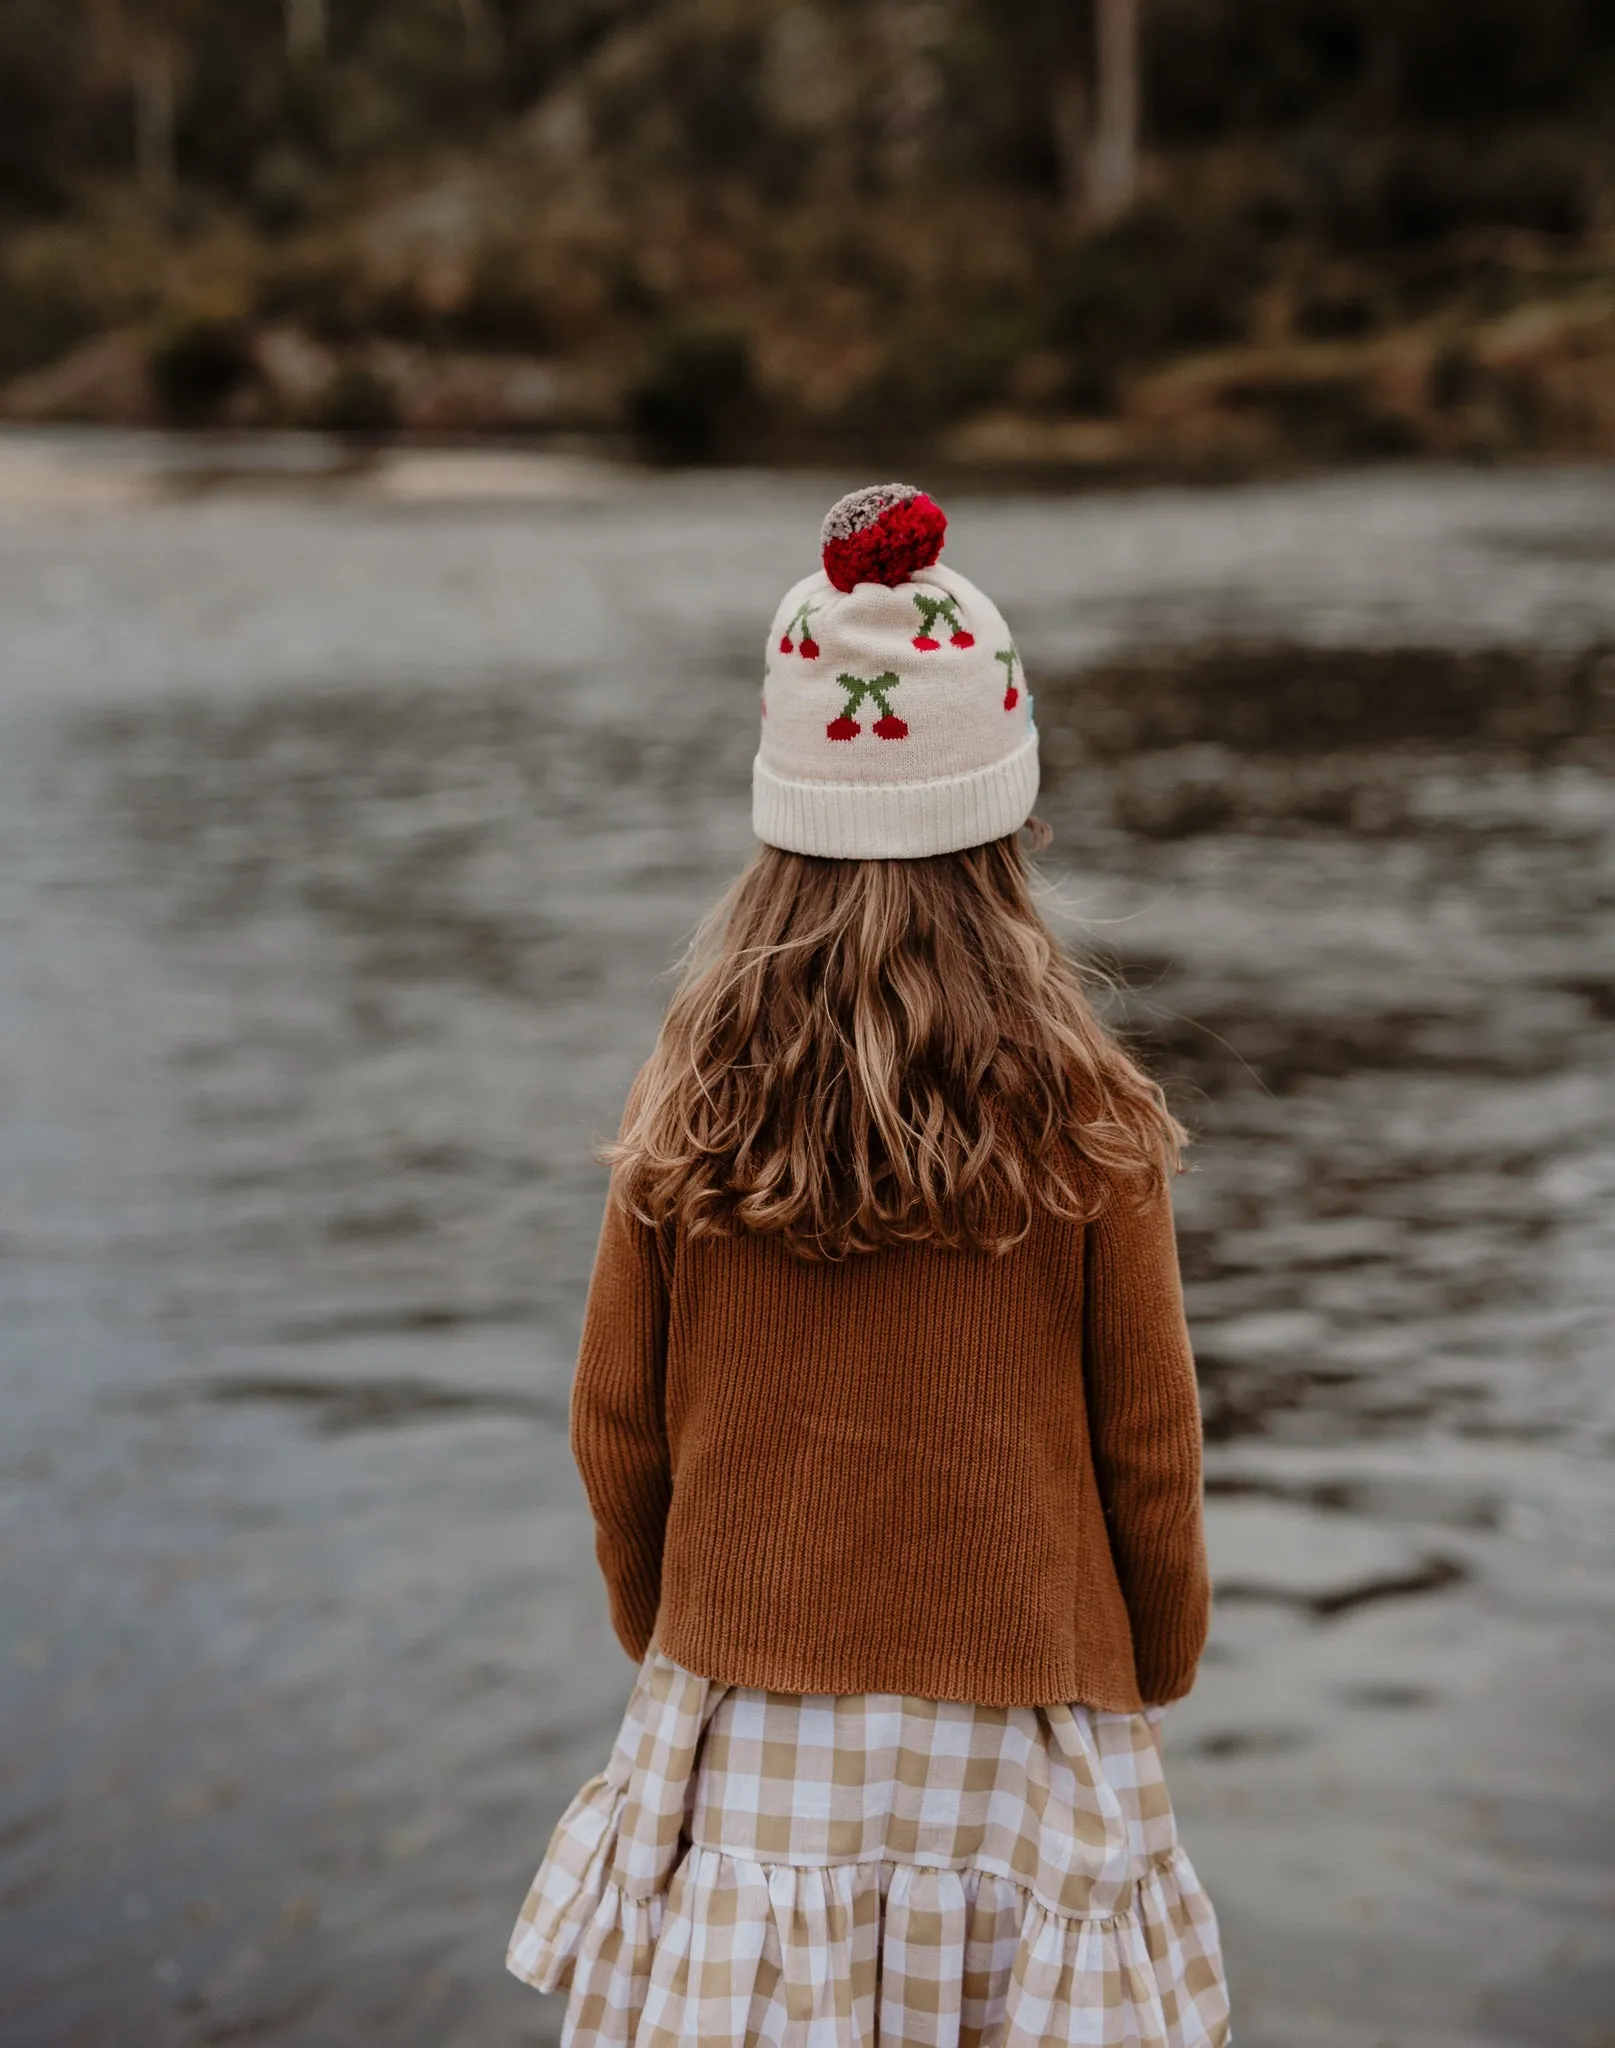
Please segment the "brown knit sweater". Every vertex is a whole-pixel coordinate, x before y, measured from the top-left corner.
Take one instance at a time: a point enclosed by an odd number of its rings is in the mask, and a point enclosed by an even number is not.
[[[1001,1705],[1079,1702],[1121,1712],[1187,1691],[1207,1632],[1209,1594],[1201,1525],[1200,1422],[1167,1196],[1142,1206],[1119,1194],[1094,1225],[1068,1224],[1041,1211],[1027,1240],[1001,1257],[905,1246],[828,1265],[799,1261],[769,1238],[688,1241],[646,1228],[609,1202],[597,1256],[572,1401],[572,1445],[592,1507],[617,1636],[636,1660],[651,1642],[699,1676],[792,1693],[890,1692]]]

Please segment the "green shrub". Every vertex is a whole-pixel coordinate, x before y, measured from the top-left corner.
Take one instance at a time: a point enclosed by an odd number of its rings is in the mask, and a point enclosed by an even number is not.
[[[482,248],[476,260],[464,302],[452,320],[456,332],[474,345],[544,354],[554,347],[557,337],[550,307],[540,281],[533,275],[527,250],[495,241]]]
[[[1563,136],[1519,136],[1483,155],[1484,176],[1479,186],[1484,202],[1499,224],[1527,228],[1545,234],[1570,235],[1582,232],[1592,224],[1593,202],[1585,148]]]
[[[306,159],[295,150],[278,146],[267,151],[254,168],[249,193],[254,220],[267,234],[284,234],[303,224],[312,209],[317,181]]]
[[[1169,142],[1242,133],[1261,135],[1322,120],[1387,120],[1467,131],[1483,145],[1488,124],[1552,110],[1595,109],[1606,99],[1615,67],[1615,14],[1603,0],[1341,0],[1153,0],[1144,13],[1145,98],[1156,136]]]
[[[715,461],[733,450],[745,422],[754,409],[755,393],[749,345],[744,336],[727,329],[676,327],[665,331],[655,344],[647,366],[628,394],[629,420],[644,452],[653,460],[677,465]]]
[[[1427,378],[1427,394],[1430,404],[1440,411],[1453,411],[1469,403],[1476,393],[1479,384],[1478,369],[1472,348],[1463,340],[1454,340],[1442,347],[1431,360]]]
[[[1480,149],[1449,137],[1414,134],[1364,152],[1335,190],[1323,196],[1325,223],[1348,244],[1368,248],[1405,248],[1431,244],[1467,231],[1513,227],[1556,236],[1580,232],[1591,223],[1592,197],[1584,152],[1558,136],[1519,135]]]
[[[959,306],[945,303],[911,311],[890,337],[884,364],[845,400],[836,422],[842,432],[870,445],[901,451],[908,443],[1002,398],[1010,391],[1017,368],[1033,353],[1044,354],[1037,309],[1009,301],[993,305]],[[1064,399],[1055,358],[1041,394],[1042,402]]]
[[[222,306],[199,306],[172,314],[152,343],[149,356],[150,379],[160,413],[171,424],[183,426],[203,425],[215,418],[250,370],[249,337],[245,320],[236,309]]]
[[[1077,375],[1102,390],[1127,366],[1175,351],[1217,346],[1240,339],[1248,326],[1250,296],[1263,273],[1259,247],[1230,221],[1200,219],[1156,205],[1140,208],[1107,232],[1076,245],[1052,290],[1051,340],[1072,354]]]
[[[49,238],[20,246],[0,268],[0,380],[50,363],[95,332],[105,319],[105,310],[96,304],[87,286],[82,255],[65,239]]]
[[[1268,372],[1230,395],[1238,409],[1266,415],[1274,424],[1280,444],[1287,450],[1313,459],[1372,458],[1411,453],[1416,443],[1411,422],[1383,407],[1363,372],[1346,370],[1331,374]]]
[[[1295,307],[1295,330],[1310,338],[1332,340],[1361,338],[1380,324],[1382,308],[1368,283],[1355,279],[1326,279],[1303,286]]]
[[[257,297],[260,313],[265,319],[290,321],[328,342],[338,344],[356,342],[385,324],[378,319],[378,296],[356,252],[351,247],[293,243],[275,253],[260,275]]]
[[[396,393],[387,378],[372,366],[362,362],[343,363],[332,379],[319,408],[317,423],[331,433],[360,440],[380,438],[395,433],[400,423],[400,411]]]

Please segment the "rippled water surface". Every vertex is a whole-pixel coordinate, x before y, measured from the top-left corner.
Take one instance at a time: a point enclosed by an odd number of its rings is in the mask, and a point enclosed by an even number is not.
[[[556,1812],[602,1759],[632,1676],[609,1636],[564,1431],[569,1368],[603,1184],[587,1153],[649,1043],[677,940],[744,853],[758,642],[777,592],[804,569],[833,479],[646,480],[542,461],[410,457],[366,475],[197,476],[194,455],[111,441],[0,444],[0,1117],[7,1167],[0,1219],[0,1710],[0,2038],[20,2044],[388,2043],[388,2048],[482,2048],[556,2037],[560,2009],[502,1978],[503,1940]],[[1207,1416],[1218,1619],[1203,1679],[1168,1738],[1185,1833],[1220,1905],[1251,2048],[1614,2043],[1615,1503],[1615,479],[1406,475],[1234,493],[957,500],[950,559],[991,587],[1018,630],[1036,690],[1062,912],[1127,984],[1117,1001],[1199,1137],[1179,1216]]]

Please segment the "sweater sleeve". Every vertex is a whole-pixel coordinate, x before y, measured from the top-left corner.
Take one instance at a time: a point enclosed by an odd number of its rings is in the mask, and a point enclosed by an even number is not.
[[[1207,1634],[1210,1597],[1202,1518],[1201,1423],[1194,1367],[1183,1307],[1170,1197],[1164,1189],[1142,1207],[1119,1191],[1087,1231],[1084,1373],[1095,1467],[1112,1549],[1132,1629],[1138,1684],[1145,1703],[1166,1703],[1189,1691]]]
[[[613,1628],[627,1653],[638,1662],[649,1647],[659,1602],[663,1543],[671,1493],[671,1470],[663,1403],[668,1306],[667,1281],[657,1234],[608,1197],[587,1303],[570,1410],[571,1445],[596,1525],[596,1554],[607,1584]]]

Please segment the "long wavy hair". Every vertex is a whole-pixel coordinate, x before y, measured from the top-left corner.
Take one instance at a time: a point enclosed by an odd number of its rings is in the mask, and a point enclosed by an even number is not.
[[[931,858],[856,861],[809,857],[763,847],[697,931],[653,1053],[635,1081],[618,1142],[604,1148],[616,1197],[648,1225],[679,1225],[690,1235],[772,1235],[798,1256],[830,1260],[910,1241],[1001,1254],[1027,1235],[1038,1203],[1067,1218],[1093,1217],[1120,1182],[1155,1189],[1177,1165],[1185,1135],[1160,1092],[1098,1020],[1079,973],[1039,914],[1018,835]]]

